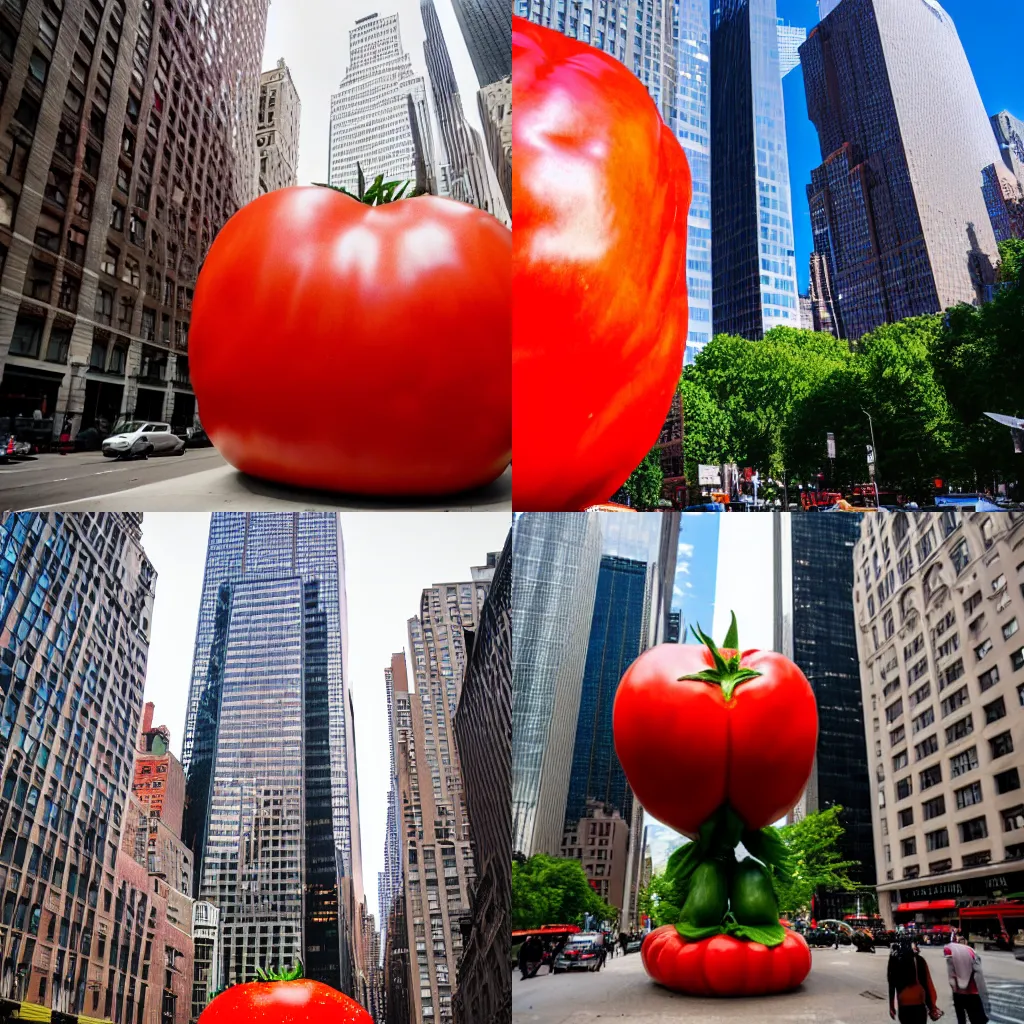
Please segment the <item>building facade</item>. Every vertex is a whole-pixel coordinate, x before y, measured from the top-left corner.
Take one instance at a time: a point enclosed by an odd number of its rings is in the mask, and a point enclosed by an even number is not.
[[[467,123],[456,78],[445,39],[433,0],[421,0],[420,10],[425,32],[424,53],[447,171],[448,194],[455,199],[494,213],[496,209],[491,192],[480,134]]]
[[[388,180],[415,180],[416,167],[413,125],[408,114],[408,97],[412,97],[414,106],[419,110],[426,102],[425,80],[413,71],[410,56],[403,50],[398,15],[379,16],[372,14],[358,20],[349,34],[349,66],[337,92],[331,98],[329,165],[329,184],[355,192],[358,184],[358,163],[369,184],[381,173]],[[422,136],[429,131],[429,119],[415,122]],[[424,151],[433,151],[433,146],[423,143]]]
[[[298,165],[301,103],[289,70],[283,59],[279,59],[275,68],[263,72],[260,77],[257,146],[259,161],[259,194],[298,184]]]
[[[302,959],[308,975],[350,992],[363,971],[360,908],[363,899],[356,787],[354,727],[347,685],[347,616],[342,538],[335,513],[230,513],[213,515],[199,616],[183,756],[187,774],[186,838],[196,858],[196,895],[219,909],[221,983],[250,979],[272,950],[281,963]],[[265,727],[267,708],[275,708],[275,742],[267,742]]]
[[[983,169],[983,193],[996,243],[1013,238],[1024,238],[1024,184],[1001,163],[995,163]]]
[[[799,47],[806,41],[807,35],[806,28],[789,25],[784,19],[778,18],[778,47],[779,55],[780,75],[783,79],[800,64]]]
[[[841,858],[858,862],[848,875],[863,887],[873,887],[876,879],[872,825],[873,803],[864,733],[861,688],[853,597],[854,570],[853,549],[860,535],[860,514],[823,516],[789,516],[792,581],[792,658],[810,682],[817,703],[819,728],[815,765],[801,810],[811,812],[841,805],[844,832],[839,849]],[[841,918],[849,894],[819,893],[819,916]]]
[[[1020,181],[1024,183],[1024,122],[1007,111],[1003,111],[991,116],[990,120],[1005,167]]]
[[[954,24],[936,0],[897,4],[867,0],[844,0],[816,28],[801,49],[809,116],[818,131],[822,160],[808,188],[815,251],[827,262],[846,338],[855,339],[881,324],[982,300],[997,260],[996,241],[983,194],[983,170],[999,159],[988,117]]]
[[[843,337],[836,303],[829,274],[829,262],[821,253],[812,251],[810,255],[809,288],[810,322],[801,326],[820,332],[830,333],[837,337]]]
[[[961,907],[994,902],[1024,885],[1024,660],[1020,624],[1024,619],[1024,564],[1019,553],[1024,540],[1024,517],[1020,512],[971,513],[948,508],[934,514],[865,516],[855,554],[854,595],[865,729],[872,786],[873,827],[880,911],[890,923],[956,923]]]
[[[196,901],[193,905],[193,954],[194,960],[191,1022],[195,1023],[205,1007],[219,990],[220,960],[219,909],[208,902]]]
[[[127,834],[132,827],[133,744],[140,723],[156,575],[141,546],[141,515],[129,513],[97,515],[6,513],[0,519],[0,690],[5,696],[0,742],[3,789],[0,798],[0,888],[4,909],[0,933],[0,952],[5,966],[0,979],[0,1014],[47,1020],[52,1013],[110,1019],[159,1007],[163,949],[148,949],[131,964],[121,952],[133,939],[117,879]],[[140,837],[144,892],[149,892],[145,833]]]
[[[468,659],[467,631],[476,631],[494,568],[494,562],[474,573],[470,581],[435,585],[423,591],[419,615],[408,622],[409,658],[415,689],[411,690],[405,658],[392,658],[391,667],[395,701],[394,731],[403,878],[401,898],[395,901],[386,937],[393,957],[396,945],[408,950],[407,958],[389,966],[386,1002],[395,999],[408,1009],[407,1024],[453,1021],[453,994],[464,947],[463,926],[469,933],[471,920],[470,897],[476,879],[461,765],[455,742],[455,720]],[[394,932],[397,918],[404,916],[407,942]],[[401,992],[403,961],[408,964],[407,989]]]
[[[619,809],[606,806],[599,801],[590,801],[579,821],[571,824],[565,831],[560,852],[561,857],[578,860],[587,876],[589,883],[599,897],[620,913],[620,920],[625,923],[628,913],[624,917],[623,896],[626,889],[629,870],[629,851],[631,843],[631,821],[623,818]]]
[[[490,0],[453,0],[453,7],[481,88],[511,76],[511,20],[512,8],[510,4],[495,3]]]
[[[0,417],[12,417],[14,429],[46,443],[70,416],[75,433],[86,426],[108,431],[121,418],[170,421],[175,427],[193,426],[197,411],[189,374],[188,327],[196,274],[216,233],[236,209],[257,195],[256,102],[268,0],[235,0],[211,6],[201,17],[184,18],[170,0],[71,3],[45,3],[23,18],[17,5],[0,14],[0,136],[0,374]],[[44,414],[41,428],[30,423],[36,409]]]
[[[507,1024],[511,1014],[511,824],[508,810],[511,788],[511,697],[512,631],[511,610],[512,560],[511,533],[498,560],[473,641],[455,720],[455,734],[469,817],[476,880],[471,896],[472,916],[453,1000],[454,1024]]]
[[[529,856],[539,853],[558,855],[561,848],[573,748],[601,548],[600,527],[595,513],[524,513],[515,519],[513,530],[513,572],[512,799],[513,850]]]
[[[512,210],[512,84],[510,76],[482,87],[478,93],[478,105],[488,153],[508,211]]]
[[[713,316],[715,331],[758,340],[774,326],[799,326],[792,206],[775,0],[716,0],[712,7],[711,46],[711,122],[716,127],[711,136],[711,205],[713,238]]]

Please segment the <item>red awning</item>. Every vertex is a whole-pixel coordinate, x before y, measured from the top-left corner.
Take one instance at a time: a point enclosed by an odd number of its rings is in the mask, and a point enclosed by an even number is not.
[[[1024,902],[1002,902],[984,906],[963,907],[960,911],[960,917],[989,917],[999,915],[1015,917],[1024,917]]]
[[[910,902],[900,904],[896,907],[897,912],[909,912],[929,910],[939,910],[956,909],[957,903],[955,899],[948,900]]]

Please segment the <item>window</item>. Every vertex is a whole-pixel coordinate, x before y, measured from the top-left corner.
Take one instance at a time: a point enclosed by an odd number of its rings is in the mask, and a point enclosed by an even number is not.
[[[80,265],[84,263],[84,260],[88,237],[86,232],[76,227],[70,227],[67,233],[67,258],[73,262]]]
[[[962,539],[951,551],[951,559],[957,575],[961,574],[970,561],[970,557],[968,545],[966,539]]]
[[[946,717],[964,705],[968,699],[968,687],[965,685],[960,688],[951,694],[941,702],[941,709],[942,717]]]
[[[937,874],[949,871],[952,867],[952,861],[949,857],[938,861],[929,862],[928,869],[930,874]]]
[[[112,276],[116,276],[117,272],[117,265],[120,254],[120,249],[111,243],[108,243],[100,265],[103,272]]]
[[[978,645],[975,649],[976,660],[980,661],[986,657],[991,651],[993,647],[992,641],[990,639],[986,639],[982,644]]]
[[[897,800],[905,799],[911,795],[912,791],[912,781],[909,776],[897,781],[896,788]]]
[[[46,361],[58,363],[66,363],[71,339],[71,328],[54,326],[51,331],[47,346]]]
[[[942,777],[941,764],[936,764],[920,772],[919,778],[920,782],[920,788],[922,791],[942,782]]]
[[[1006,586],[1006,579],[1005,574],[1000,574],[992,581],[991,588],[993,592],[998,592]]]
[[[981,802],[982,797],[981,782],[974,782],[969,785],[956,790],[954,794],[956,799],[957,810],[963,809]]]
[[[920,873],[920,869],[919,865],[913,865],[905,868],[903,874],[903,879],[915,879],[919,877]]]
[[[988,837],[987,822],[984,816],[979,817],[958,823],[961,840],[963,842],[971,842]]]
[[[994,759],[1010,754],[1014,750],[1011,733],[1007,731],[989,740],[991,756]]]
[[[983,851],[966,855],[962,859],[962,863],[964,868],[987,865],[991,862],[991,851]]]
[[[29,71],[29,76],[39,84],[44,85],[46,80],[49,66],[49,61],[38,50],[34,50],[30,58],[28,69]]]
[[[62,278],[61,286],[58,301],[59,307],[70,312],[76,312],[77,310],[80,282],[77,278],[65,273]]]
[[[913,808],[908,808],[898,812],[898,827],[903,828],[913,824]]]
[[[894,617],[891,609],[887,609],[883,615],[883,630],[885,639],[890,638],[894,632]]]
[[[983,693],[999,682],[999,673],[998,666],[994,666],[980,675],[978,679],[980,690]]]
[[[1003,811],[1001,815],[1003,826],[1003,832],[1009,832],[1024,829],[1024,803]]]
[[[931,686],[929,681],[910,694],[910,707],[913,708],[917,706],[930,696],[931,692]]]
[[[30,262],[24,288],[24,294],[41,301],[48,302],[50,298],[55,270],[53,265],[32,258]]]
[[[924,644],[923,634],[919,634],[912,642],[905,645],[903,651],[904,661],[909,662],[914,655],[923,648]]]
[[[15,119],[31,132],[36,128],[40,107],[39,103],[26,89],[22,94],[19,104],[14,114]]]
[[[12,227],[17,205],[17,198],[5,189],[0,188],[0,226],[7,227]]]
[[[1015,616],[1002,626],[1003,639],[1009,640],[1018,630],[1018,622]]]
[[[947,828],[942,828],[925,834],[926,844],[928,852],[932,852],[939,849],[944,849],[949,847],[949,837]]]
[[[122,230],[124,225],[124,220],[125,208],[121,204],[114,202],[111,206],[111,213],[110,226],[116,230]]]
[[[85,152],[83,164],[84,170],[93,177],[97,176],[100,164],[100,152],[88,144],[85,148]]]
[[[44,321],[40,318],[19,314],[17,318],[10,346],[10,353],[14,355],[22,355],[37,358],[39,354]]]
[[[924,820],[930,820],[944,814],[946,810],[944,796],[941,795],[926,801],[922,805],[922,809]]]
[[[91,217],[93,201],[93,191],[84,181],[79,183],[74,209],[75,215],[83,218],[87,218]]]
[[[1016,790],[1020,788],[1019,770],[1015,767],[994,776],[997,794],[1002,794]]]
[[[124,268],[122,274],[122,280],[136,287],[140,287],[140,265],[137,259],[131,256],[126,256],[124,262]]]
[[[903,751],[894,756],[892,760],[893,770],[896,771],[906,767],[908,763],[908,755],[906,751]]]
[[[959,634],[953,634],[950,638],[938,646],[936,653],[937,659],[944,659],[959,649]]]
[[[894,746],[905,739],[905,727],[901,725],[890,732],[889,736],[890,742],[890,746]],[[1022,704],[1024,704],[1024,699],[1022,699]]]
[[[915,750],[916,760],[920,760],[925,758],[936,752],[940,748],[936,734],[932,734],[915,746]]]
[[[886,708],[885,713],[886,720],[888,724],[892,724],[896,720],[903,714],[903,702],[901,697]]]
[[[94,336],[90,357],[90,367],[97,370],[103,371],[106,365],[107,345],[106,341]]]
[[[999,697],[998,699],[984,706],[986,725],[999,720],[1007,715],[1003,697]]]
[[[947,744],[953,743],[969,735],[973,730],[973,723],[972,714],[968,715],[954,723],[946,729],[946,740]]]
[[[947,686],[951,684],[964,675],[965,671],[962,658],[957,661],[946,669],[940,682],[940,692]]]
[[[101,287],[97,289],[95,305],[95,315],[101,322],[110,325],[113,313],[113,304],[114,296],[112,292]]]
[[[977,751],[976,747],[971,747],[970,749],[955,756],[950,759],[951,769],[951,777],[955,778],[977,768],[978,766]]]
[[[1024,667],[1024,647],[1011,653],[1011,662],[1013,670],[1017,671]]]
[[[912,720],[912,730],[915,735],[930,725],[935,722],[934,708],[930,707]]]
[[[61,209],[66,209],[71,182],[71,176],[56,168],[51,167],[48,175],[47,182],[44,188],[44,195],[46,199],[52,202]]]
[[[901,841],[901,854],[905,857],[916,855],[917,850],[915,836]]]
[[[34,240],[36,245],[51,252],[58,252],[60,248],[60,238],[62,227],[62,221],[58,218],[42,211],[39,218]]]
[[[918,563],[921,564],[927,559],[933,550],[935,545],[935,535],[933,529],[929,529],[916,545],[918,557]]]
[[[982,595],[980,590],[975,593],[962,604],[965,612],[968,616],[982,603]]]
[[[126,367],[126,356],[127,350],[125,346],[121,345],[116,345],[112,350],[108,371],[112,373],[123,375]]]

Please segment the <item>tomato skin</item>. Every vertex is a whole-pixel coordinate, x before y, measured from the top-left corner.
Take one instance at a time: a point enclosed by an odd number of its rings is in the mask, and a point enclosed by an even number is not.
[[[606,501],[628,477],[657,440],[680,375],[688,327],[685,250],[691,182],[686,156],[639,80],[619,62],[602,51],[513,16],[513,204],[516,220],[513,243],[513,423],[516,463],[512,502],[519,511],[572,511]]]
[[[216,997],[200,1015],[199,1024],[373,1024],[370,1014],[351,998],[321,983],[308,979],[291,981],[256,982],[233,986]]]
[[[665,925],[653,931],[644,940],[640,950],[645,968],[652,979],[665,987],[691,995],[750,996],[765,995],[788,991],[800,986],[811,969],[811,953],[805,941],[798,933],[788,931],[782,945],[772,948],[721,934],[698,942],[688,942],[680,936],[674,925]]]
[[[629,667],[618,685],[613,711],[613,730],[616,751],[631,787],[642,806],[655,818],[692,837],[723,803],[728,802],[750,829],[760,829],[782,818],[798,800],[812,769],[817,740],[817,712],[812,687],[794,663],[773,652],[744,651],[740,665],[760,671],[763,675],[739,684],[727,703],[720,686],[679,678],[714,667],[709,648],[696,645],[663,644],[647,650]]]
[[[511,457],[511,232],[489,214],[451,200],[424,195],[372,208],[327,187],[305,186],[278,190],[261,196],[234,215],[215,238],[197,281],[190,330],[190,369],[204,428],[225,458],[244,473],[292,485],[370,495],[441,495],[490,483],[506,469]],[[458,443],[452,443],[438,424],[459,422]]]

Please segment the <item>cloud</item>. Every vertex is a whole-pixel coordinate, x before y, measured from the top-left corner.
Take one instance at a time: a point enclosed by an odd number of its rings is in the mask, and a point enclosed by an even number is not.
[[[688,559],[692,557],[694,553],[694,545],[689,543],[680,542],[678,548],[678,556],[682,559]]]

